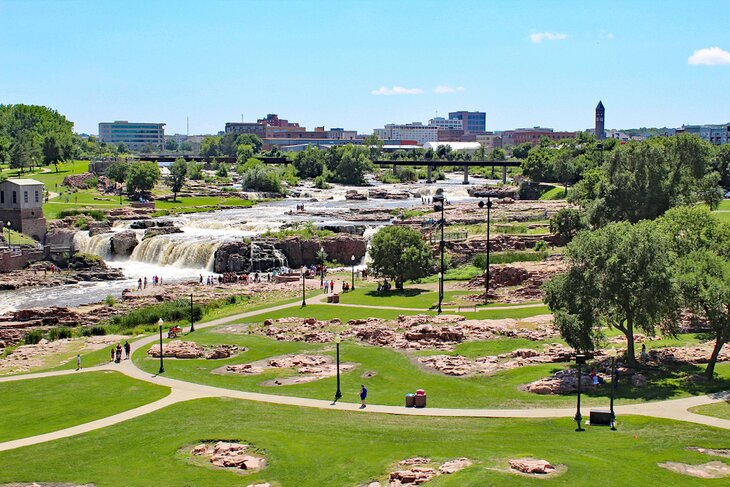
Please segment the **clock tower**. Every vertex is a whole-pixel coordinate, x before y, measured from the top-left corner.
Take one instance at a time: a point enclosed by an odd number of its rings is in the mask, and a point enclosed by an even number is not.
[[[605,126],[604,122],[605,114],[605,110],[601,100],[599,102],[595,110],[595,134],[597,139],[600,140],[605,139]]]

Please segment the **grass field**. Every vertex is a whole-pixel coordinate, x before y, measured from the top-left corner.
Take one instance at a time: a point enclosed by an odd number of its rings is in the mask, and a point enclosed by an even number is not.
[[[81,373],[75,375],[52,377],[0,383],[0,418],[0,441],[32,436],[88,422],[124,411],[158,400],[169,393],[169,389],[133,379],[119,373],[102,371]]]
[[[540,485],[592,486],[603,485],[632,486],[650,479],[655,485],[674,486],[721,485],[715,482],[677,475],[656,465],[669,460],[696,464],[716,459],[686,450],[685,446],[726,447],[728,432],[686,423],[635,417],[620,418],[618,432],[595,426],[578,435],[570,418],[547,420],[425,418],[328,411],[221,399],[206,399],[182,403],[112,427],[70,438],[16,450],[0,453],[0,482],[30,481],[89,483],[104,487],[193,486],[240,486],[269,481],[275,486],[330,487],[365,485],[373,480],[384,481],[395,462],[414,456],[426,456],[438,461],[467,456],[476,464],[456,474],[441,476],[427,485],[454,487],[504,485],[517,486]],[[182,449],[205,440],[238,440],[251,445],[267,458],[269,466],[261,471],[244,475],[192,464]],[[550,480],[526,478],[505,472],[507,459],[525,456],[540,458],[568,467],[562,476]]]
[[[721,418],[730,420],[730,401],[725,401],[707,405],[690,408],[690,411],[699,414]]]

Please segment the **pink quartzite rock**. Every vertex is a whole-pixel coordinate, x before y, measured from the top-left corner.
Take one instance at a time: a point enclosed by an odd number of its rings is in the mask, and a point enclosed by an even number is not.
[[[547,474],[555,472],[556,468],[547,461],[543,460],[528,458],[522,458],[518,459],[510,459],[509,462],[510,468],[523,473],[534,474]]]

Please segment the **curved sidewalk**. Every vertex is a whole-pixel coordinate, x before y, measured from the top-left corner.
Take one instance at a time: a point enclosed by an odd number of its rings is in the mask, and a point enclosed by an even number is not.
[[[496,409],[407,408],[399,406],[371,405],[361,410],[359,404],[343,402],[333,403],[327,400],[240,391],[194,383],[151,374],[140,369],[130,359],[116,365],[107,364],[78,371],[70,370],[1,377],[0,382],[7,382],[44,377],[49,377],[103,370],[115,370],[133,378],[159,385],[170,387],[172,393],[157,401],[105,418],[49,433],[0,443],[0,451],[32,445],[93,431],[153,412],[178,402],[208,397],[221,397],[285,405],[343,411],[435,417],[514,418],[572,418],[575,410],[570,408]],[[638,415],[689,422],[726,429],[730,429],[730,420],[690,413],[687,409],[691,407],[730,400],[730,391],[720,393],[663,401],[619,406],[615,408],[617,415]],[[217,326],[258,315],[301,305],[298,301],[268,308],[242,313],[198,324],[196,330]],[[152,335],[133,342],[136,350],[160,339]],[[320,303],[326,295],[321,295],[308,299],[311,304]],[[354,307],[377,308],[377,306],[349,305]],[[524,307],[538,306],[533,304]]]

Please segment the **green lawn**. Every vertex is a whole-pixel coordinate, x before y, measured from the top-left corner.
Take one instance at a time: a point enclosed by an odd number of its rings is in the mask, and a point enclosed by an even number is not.
[[[539,198],[541,200],[562,200],[566,198],[565,189],[563,186],[554,186],[542,193]],[[570,187],[568,190],[568,196],[573,191]]]
[[[115,414],[158,400],[169,393],[169,388],[146,383],[115,372],[102,371],[81,373],[74,375],[42,378],[0,383],[0,418],[0,441],[4,441],[37,435],[77,425]]]
[[[690,412],[704,415],[709,416],[717,417],[722,419],[726,419],[730,420],[730,401],[721,402],[690,408]]]
[[[220,399],[205,399],[178,404],[112,427],[53,442],[0,453],[0,482],[30,481],[88,483],[106,487],[191,486],[240,486],[269,481],[275,486],[332,487],[364,485],[373,480],[385,481],[395,462],[414,456],[426,456],[438,461],[467,456],[476,464],[456,474],[441,476],[427,485],[469,487],[499,485],[522,486],[539,485],[592,486],[603,485],[632,486],[650,481],[653,485],[674,486],[721,485],[716,482],[681,476],[656,466],[667,460],[696,464],[718,459],[685,450],[688,445],[715,448],[727,446],[727,431],[686,423],[635,417],[620,418],[619,430],[614,432],[604,427],[588,427],[584,433],[576,433],[571,418],[548,420],[431,418],[391,416],[356,412],[339,412]],[[257,473],[243,475],[192,464],[182,449],[206,440],[238,440],[253,446],[268,459],[268,467]],[[532,456],[567,466],[565,474],[552,480],[532,479],[503,472],[508,458]]]

